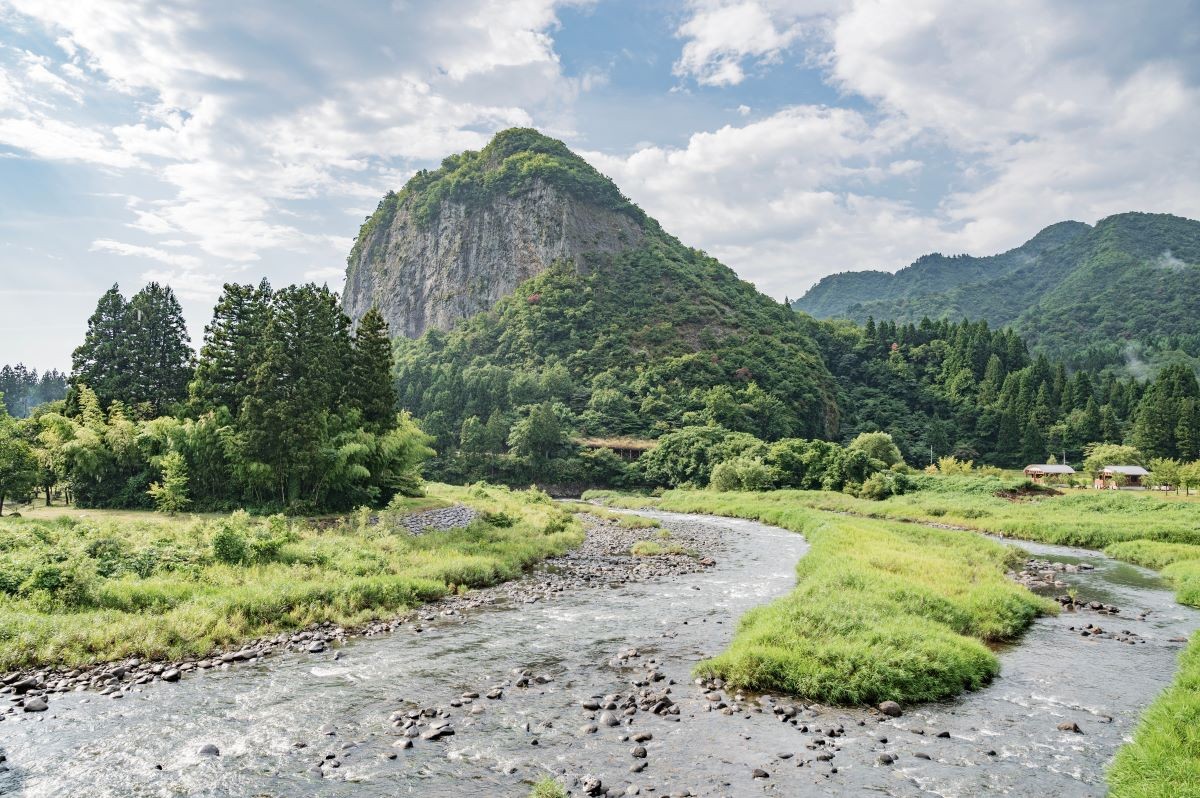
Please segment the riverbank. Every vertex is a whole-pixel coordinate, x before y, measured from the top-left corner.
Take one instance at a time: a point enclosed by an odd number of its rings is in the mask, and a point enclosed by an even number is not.
[[[156,794],[273,795],[282,798],[380,798],[408,792],[439,798],[479,795],[523,796],[545,775],[565,785],[571,794],[715,796],[913,794],[973,795],[1046,793],[1067,798],[1090,798],[1103,792],[1103,765],[1130,732],[1138,709],[1165,685],[1178,644],[1164,642],[1195,627],[1194,617],[1173,617],[1170,593],[1141,570],[1076,551],[1034,552],[1040,560],[1094,565],[1061,574],[1084,607],[1038,618],[1014,645],[999,647],[1004,678],[952,700],[905,707],[901,716],[747,692],[689,675],[695,663],[729,646],[737,617],[784,595],[795,586],[795,565],[809,548],[803,536],[741,519],[651,513],[660,528],[623,529],[615,523],[590,526],[588,541],[519,580],[440,601],[389,633],[350,638],[319,653],[293,652],[131,688],[120,701],[76,691],[55,697],[50,710],[3,723],[0,791],[38,798],[83,792],[98,795]],[[688,573],[662,572],[673,558],[630,556],[638,532],[653,540],[662,532],[716,564],[679,557]],[[1137,646],[1077,631],[1088,624],[1137,633]],[[1093,599],[1122,607],[1119,618],[1085,608]],[[472,597],[495,599],[465,612],[449,611]],[[638,568],[653,568],[648,578],[625,578]],[[1057,728],[1063,723],[1078,725],[1082,734]]]
[[[759,494],[729,494],[693,491],[672,491],[659,498],[599,494],[596,498],[616,506],[711,512],[765,520],[804,532],[805,511],[817,510],[842,513],[849,523],[885,519],[977,531],[1046,543],[1103,549],[1111,556],[1149,567],[1161,568],[1176,590],[1176,599],[1187,606],[1200,606],[1200,505],[1167,497],[1106,492],[1089,492],[1017,503],[994,495],[989,480],[947,479],[934,482],[941,490],[924,491],[877,502],[835,493],[806,491],[777,491]],[[1123,748],[1111,765],[1109,779],[1115,797],[1160,798],[1200,795],[1200,703],[1200,633],[1179,660],[1174,683],[1146,709],[1131,743]],[[763,608],[762,619],[786,610],[786,599],[775,609]],[[763,621],[752,612],[743,623],[752,630]],[[737,639],[724,656],[736,657]]]
[[[234,645],[180,658],[152,660],[137,656],[70,667],[35,667],[16,670],[0,675],[0,694],[10,694],[16,701],[0,713],[0,719],[16,713],[45,711],[55,695],[83,689],[116,699],[125,697],[154,682],[179,682],[192,674],[255,666],[271,656],[289,652],[316,655],[335,650],[350,640],[406,630],[420,633],[426,624],[444,618],[464,617],[472,611],[501,604],[526,604],[548,599],[563,592],[700,572],[715,565],[715,559],[697,552],[720,551],[719,536],[699,525],[671,535],[654,522],[583,505],[555,505],[577,516],[584,532],[579,543],[540,562],[541,567],[524,572],[522,577],[488,587],[452,591],[411,611],[354,625],[323,621],[299,630],[243,640]],[[390,524],[413,533],[436,534],[434,524],[439,524],[443,535],[472,522],[475,512],[464,505],[447,505],[387,520],[376,516],[373,526]],[[635,556],[642,543],[668,541],[688,553]],[[462,496],[435,488],[442,497]]]
[[[172,518],[153,513],[107,517],[103,511],[81,512],[54,518],[6,518],[0,521],[0,671],[45,667],[75,668],[130,658],[171,661],[202,658],[252,640],[328,625],[358,627],[457,592],[513,579],[539,560],[561,554],[582,540],[582,529],[572,515],[539,492],[431,485],[418,513],[409,513],[405,502],[396,509],[307,522],[277,516],[264,519],[237,513],[226,517]]]
[[[750,690],[785,693],[836,704],[912,703],[946,698],[982,687],[999,673],[998,660],[987,644],[1014,639],[1038,614],[1056,611],[1057,605],[1006,579],[1006,573],[1021,566],[1023,555],[993,541],[941,530],[832,515],[768,500],[763,494],[671,491],[652,503],[659,510],[747,518],[805,534],[813,548],[797,567],[798,585],[787,597],[746,614],[729,649],[698,666],[698,673]]]

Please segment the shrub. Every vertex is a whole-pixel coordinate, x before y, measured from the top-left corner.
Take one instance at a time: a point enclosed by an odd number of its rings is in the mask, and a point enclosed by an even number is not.
[[[903,474],[890,471],[875,473],[865,481],[857,492],[858,497],[873,500],[882,500],[895,495],[901,495],[911,488],[911,481]]]
[[[718,491],[762,491],[772,488],[775,482],[775,471],[760,459],[743,456],[720,463],[714,467],[709,487]]]
[[[217,532],[213,535],[212,544],[213,555],[217,561],[232,565],[242,564],[248,559],[249,549],[244,531],[229,523],[223,523]]]

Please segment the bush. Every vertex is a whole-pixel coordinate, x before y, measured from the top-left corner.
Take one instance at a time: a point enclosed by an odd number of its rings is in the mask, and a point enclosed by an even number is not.
[[[740,457],[720,463],[714,467],[710,485],[711,489],[719,491],[760,491],[767,490],[774,486],[775,480],[774,470],[760,459],[749,457]]]
[[[902,495],[912,487],[912,483],[906,475],[891,471],[872,474],[862,485],[856,493],[859,498],[874,500],[882,500],[895,495]]]
[[[249,549],[246,536],[242,530],[230,523],[223,523],[213,536],[212,541],[213,556],[217,561],[231,565],[238,565],[248,561]]]

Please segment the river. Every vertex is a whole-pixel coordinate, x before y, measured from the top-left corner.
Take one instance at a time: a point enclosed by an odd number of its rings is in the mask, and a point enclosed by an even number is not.
[[[808,547],[802,536],[750,521],[645,511],[683,540],[692,532],[707,535],[716,566],[697,573],[569,591],[532,603],[513,601],[380,636],[361,638],[320,654],[287,653],[255,663],[137,687],[119,701],[80,691],[54,698],[49,711],[0,723],[0,751],[7,759],[0,777],[0,794],[30,796],[274,796],[524,796],[539,776],[562,774],[578,796],[582,777],[598,778],[611,794],[960,796],[993,794],[1075,796],[1104,795],[1103,767],[1135,726],[1138,714],[1171,679],[1181,642],[1198,624],[1198,613],[1174,603],[1169,587],[1152,572],[1081,550],[1021,544],[1042,559],[1092,563],[1096,570],[1062,576],[1085,598],[1120,606],[1120,616],[1069,613],[1037,620],[1020,641],[1001,650],[1002,676],[987,688],[956,700],[912,708],[895,720],[864,710],[812,707],[788,724],[748,696],[736,714],[717,712],[689,676],[692,665],[726,646],[741,613],[787,592],[794,583],[794,565]],[[671,690],[678,716],[635,712],[624,726],[584,729],[596,714],[580,707],[581,700],[612,696],[621,707],[634,682],[656,671],[663,679],[638,689]],[[440,707],[456,734],[434,741],[419,738],[406,750],[392,714]],[[1133,633],[1145,642],[1130,644],[1077,632],[1086,622]],[[650,732],[644,761],[630,755],[637,732]],[[461,698],[505,685],[502,698]],[[1056,729],[1063,720],[1079,723],[1082,735]],[[523,669],[533,677],[527,688],[513,684]],[[882,752],[898,757],[894,765],[879,764]],[[203,745],[216,745],[220,756],[200,754]],[[613,659],[632,647],[638,656]]]

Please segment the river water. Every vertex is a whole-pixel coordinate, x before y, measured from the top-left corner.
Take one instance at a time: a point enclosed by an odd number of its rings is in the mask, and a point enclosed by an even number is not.
[[[786,724],[748,698],[732,716],[715,711],[688,674],[695,662],[724,648],[741,612],[785,593],[794,583],[794,565],[807,549],[802,536],[749,521],[646,512],[680,533],[699,526],[719,535],[708,551],[718,565],[701,573],[567,592],[537,603],[514,602],[377,637],[363,638],[322,654],[281,654],[258,663],[189,676],[177,684],[145,684],[118,701],[83,691],[54,698],[49,711],[0,723],[0,752],[7,756],[0,794],[28,796],[274,796],[524,796],[539,776],[562,774],[576,796],[583,793],[573,780],[592,775],[614,794],[963,796],[993,794],[1075,796],[1104,795],[1103,767],[1134,727],[1138,714],[1170,680],[1183,638],[1199,625],[1197,613],[1174,603],[1170,589],[1152,572],[1079,550],[1022,544],[1040,558],[1094,564],[1093,572],[1064,575],[1081,597],[1120,606],[1120,617],[1074,612],[1038,620],[1019,642],[1000,652],[1003,676],[988,688],[958,700],[909,709],[903,717],[883,720],[868,711],[813,707]],[[587,733],[581,728],[596,715],[579,707],[583,698],[629,693],[653,660],[679,707],[677,719],[638,712],[622,726]],[[393,711],[442,707],[457,733],[437,741],[417,739],[408,751],[393,746],[401,733],[388,721]],[[1077,633],[1087,622],[1141,636],[1136,645]],[[649,731],[644,771],[630,773],[632,742],[623,736]],[[502,698],[451,706],[461,695],[507,684]],[[514,668],[550,680],[516,688]],[[1056,727],[1061,720],[1078,722],[1083,734],[1058,731]],[[615,662],[614,654],[635,647],[639,656]],[[219,757],[198,753],[206,743],[220,747]],[[898,757],[894,765],[879,764],[883,752]],[[329,755],[340,767],[314,768]]]

